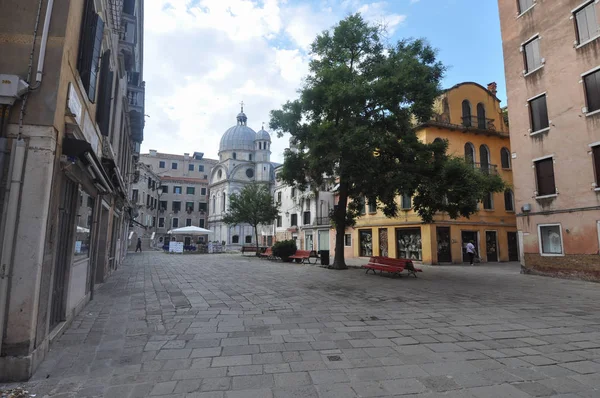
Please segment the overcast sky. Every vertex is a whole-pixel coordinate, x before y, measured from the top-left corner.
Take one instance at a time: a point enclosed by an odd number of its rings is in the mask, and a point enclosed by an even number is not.
[[[483,85],[493,81],[498,82],[500,99],[504,99],[504,79],[499,25],[495,0],[392,0],[386,1],[337,0],[152,0],[145,2],[145,42],[144,79],[146,83],[146,124],[142,152],[152,149],[175,154],[204,152],[206,157],[217,158],[219,142],[223,132],[236,123],[236,116],[243,100],[249,126],[258,132],[263,122],[268,130],[268,111],[279,108],[286,100],[295,99],[307,70],[309,46],[317,34],[351,13],[358,12],[374,23],[386,23],[391,41],[407,37],[426,37],[439,51],[439,58],[450,67],[443,86],[450,86],[462,81],[475,81]],[[288,143],[288,137],[279,139],[272,133],[272,160],[281,162]]]

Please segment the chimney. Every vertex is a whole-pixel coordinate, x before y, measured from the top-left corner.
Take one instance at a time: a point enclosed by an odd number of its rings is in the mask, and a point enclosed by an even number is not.
[[[493,83],[489,83],[487,87],[488,91],[489,91],[494,95],[498,94],[497,93],[497,83],[495,82],[491,82]]]
[[[157,150],[151,149],[149,151],[149,155],[155,157],[157,153]]]
[[[189,158],[189,153],[184,153],[184,159],[188,160]]]

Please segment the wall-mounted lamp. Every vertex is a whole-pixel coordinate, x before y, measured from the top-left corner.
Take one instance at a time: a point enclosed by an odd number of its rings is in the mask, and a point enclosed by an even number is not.
[[[285,212],[286,218],[289,218],[289,214],[291,214],[287,211]]]

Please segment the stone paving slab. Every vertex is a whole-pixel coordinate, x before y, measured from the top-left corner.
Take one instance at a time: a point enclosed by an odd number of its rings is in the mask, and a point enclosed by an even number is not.
[[[20,384],[39,397],[89,397],[262,398],[317,397],[321,398],[384,397],[482,397],[600,397],[600,286],[596,283],[520,275],[518,264],[434,267],[425,267],[419,278],[391,278],[365,274],[360,270],[332,271],[313,266],[277,263],[238,255],[174,255],[146,252],[130,254],[121,268],[104,284],[62,337],[51,348],[49,355],[29,382]]]

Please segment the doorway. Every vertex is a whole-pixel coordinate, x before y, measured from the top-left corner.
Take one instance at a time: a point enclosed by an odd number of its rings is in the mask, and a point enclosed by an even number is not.
[[[519,256],[518,239],[517,232],[507,232],[508,247],[508,251],[509,261],[519,261]]]
[[[191,246],[191,237],[185,237],[184,240],[184,246]]]
[[[318,249],[319,251],[324,250],[329,250],[329,230],[324,230],[326,231],[318,231],[318,242],[319,246]]]
[[[466,250],[466,244],[472,241],[475,247],[478,255],[479,254],[478,237],[478,231],[461,231],[461,238],[462,252],[463,262],[469,262],[470,260]]]
[[[495,231],[486,231],[486,253],[488,262],[497,262],[499,257],[498,255],[497,232]]]
[[[65,319],[66,303],[66,297],[68,281],[68,274],[70,267],[72,244],[73,228],[75,224],[75,219],[78,185],[65,177],[63,184],[63,188],[61,192],[58,227],[57,229],[58,237],[57,252],[54,275],[53,275],[52,298],[50,317],[50,330]]]
[[[450,231],[450,227],[436,227],[437,235],[437,251],[438,263],[452,263],[451,248]]]
[[[103,283],[108,273],[108,257],[109,253],[108,249],[109,241],[108,237],[109,223],[109,209],[103,201],[101,204],[100,220],[100,224],[97,242],[98,246],[96,261],[96,266],[95,283]]]

